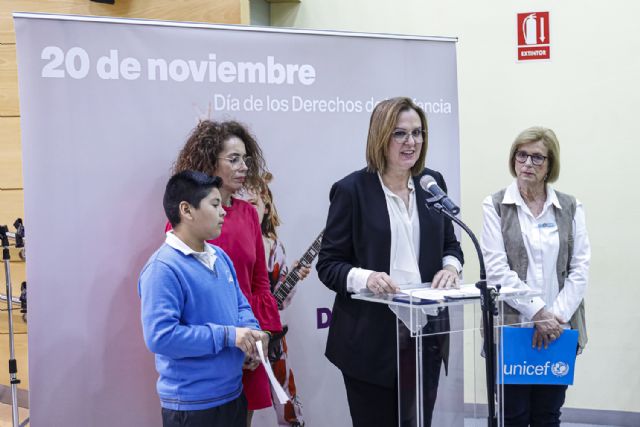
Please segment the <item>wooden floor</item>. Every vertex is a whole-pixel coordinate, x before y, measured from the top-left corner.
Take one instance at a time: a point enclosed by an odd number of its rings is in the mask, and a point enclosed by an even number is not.
[[[0,427],[13,427],[12,418],[12,408],[10,404],[6,404],[0,403]],[[21,424],[28,418],[29,414],[28,409],[23,408],[19,408],[19,420]]]

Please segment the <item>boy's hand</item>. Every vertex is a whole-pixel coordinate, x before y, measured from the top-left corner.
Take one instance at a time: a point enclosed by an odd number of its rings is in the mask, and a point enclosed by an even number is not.
[[[256,340],[255,331],[249,328],[237,327],[236,330],[236,346],[244,352],[248,356],[253,357],[257,357],[257,351],[255,345]]]
[[[254,370],[258,367],[260,363],[260,359],[249,357],[251,356],[246,356],[244,361],[243,368],[243,369]]]
[[[269,343],[271,339],[271,333],[263,331],[259,331],[262,336],[262,338],[260,338],[262,346],[263,353],[266,359],[268,360],[268,349]]]
[[[259,360],[259,357],[256,346],[256,341],[260,340],[266,355],[266,347],[268,343],[268,336],[264,332],[246,328],[238,327],[240,328],[236,328],[236,347],[240,348],[247,356]]]

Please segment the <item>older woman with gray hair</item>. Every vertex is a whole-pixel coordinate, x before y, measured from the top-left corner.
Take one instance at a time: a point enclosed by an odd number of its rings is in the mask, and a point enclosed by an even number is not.
[[[533,126],[521,132],[512,144],[509,157],[509,169],[515,180],[507,187],[484,199],[483,204],[484,218],[482,240],[488,283],[540,291],[540,297],[515,300],[505,305],[505,323],[534,326],[533,345],[539,349],[547,346],[561,335],[564,329],[577,329],[579,333],[578,352],[583,349],[587,341],[583,300],[587,285],[590,260],[590,246],[585,223],[583,205],[572,196],[555,190],[549,185],[558,179],[560,170],[560,151],[557,137],[551,129]],[[560,408],[564,403],[567,386],[551,385],[505,385],[504,396],[505,426],[560,426]]]

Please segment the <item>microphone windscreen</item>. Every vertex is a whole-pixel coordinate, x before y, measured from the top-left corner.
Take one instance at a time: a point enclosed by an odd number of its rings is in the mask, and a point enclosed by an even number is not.
[[[429,188],[428,187],[435,183],[437,184],[435,180],[432,176],[428,175],[424,175],[420,180],[419,182],[421,187],[424,191],[430,192]]]

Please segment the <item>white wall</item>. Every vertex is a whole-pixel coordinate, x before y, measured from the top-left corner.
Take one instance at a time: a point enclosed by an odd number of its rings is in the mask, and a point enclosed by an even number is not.
[[[587,318],[590,341],[585,352],[578,360],[575,386],[569,390],[566,407],[640,412],[640,379],[635,366],[640,357],[640,344],[635,338],[640,332],[637,302],[640,298],[640,287],[635,284],[637,278],[635,243],[640,237],[637,228],[623,225],[638,216],[640,205],[637,189],[638,131],[636,113],[640,104],[640,60],[638,56],[640,38],[635,21],[640,12],[640,3],[628,0],[612,2],[566,0],[561,2],[544,1],[440,2],[429,0],[304,0],[299,5],[272,4],[272,25],[309,28],[459,37],[458,54],[463,219],[475,230],[480,231],[482,222],[480,205],[484,196],[510,183],[506,160],[511,141],[522,129],[536,124],[553,128],[560,139],[562,171],[555,188],[575,195],[585,204],[592,247],[591,281],[586,300]],[[516,64],[516,12],[550,11],[551,61]],[[471,244],[465,239],[464,246],[468,261],[465,271],[467,281],[477,278],[478,270]]]

